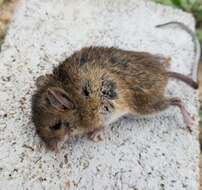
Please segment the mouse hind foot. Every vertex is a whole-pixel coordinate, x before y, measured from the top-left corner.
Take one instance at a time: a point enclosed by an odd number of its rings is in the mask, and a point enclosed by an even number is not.
[[[195,122],[195,118],[196,117],[192,116],[191,115],[186,109],[184,105],[180,99],[176,97],[177,98],[172,98],[168,99],[170,105],[175,106],[177,106],[180,110],[182,114],[184,121],[186,124],[189,131],[192,132],[192,126],[193,126]]]
[[[156,113],[158,113],[165,110],[171,106],[177,106],[180,110],[182,114],[183,118],[184,121],[187,126],[188,129],[191,133],[192,129],[192,125],[193,126],[195,122],[195,118],[187,111],[182,101],[178,97],[174,97],[172,98],[164,98],[160,99],[157,101],[153,102],[153,103],[148,105],[144,107],[144,110],[139,109],[141,110],[138,111],[142,111],[138,113],[141,115],[147,116],[148,115],[152,115]]]

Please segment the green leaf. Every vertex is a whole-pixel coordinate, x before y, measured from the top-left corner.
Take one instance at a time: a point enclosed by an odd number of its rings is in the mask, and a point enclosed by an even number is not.
[[[193,5],[198,1],[196,0],[188,0],[189,3]]]
[[[200,11],[196,11],[195,14],[197,22],[198,22],[202,21],[202,10],[198,10]]]
[[[0,7],[1,5],[2,3],[3,5],[4,0],[0,0]]]
[[[175,0],[176,5],[180,8],[186,11],[190,12],[192,8],[193,5],[195,5],[187,0]]]
[[[202,122],[202,110],[201,112],[200,110],[199,115],[200,122]]]
[[[192,5],[192,10],[193,12],[202,11],[202,4],[196,3]]]
[[[177,7],[181,7],[181,4],[180,0],[172,0],[173,4],[177,6]]]
[[[163,4],[174,6],[182,9],[186,11],[191,12],[193,11],[195,14],[195,11],[197,11],[201,10],[200,6],[202,6],[202,1],[200,0],[154,0],[157,2]]]
[[[172,1],[173,0],[156,0],[157,3],[159,3],[167,5],[174,5]]]
[[[202,29],[197,29],[196,32],[198,38],[201,43],[202,43]]]

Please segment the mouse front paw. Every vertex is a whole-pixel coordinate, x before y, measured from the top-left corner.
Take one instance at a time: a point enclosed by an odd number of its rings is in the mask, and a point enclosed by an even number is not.
[[[99,128],[95,129],[89,133],[89,139],[90,139],[95,142],[98,142],[103,140],[104,138],[104,128],[102,127],[103,128]]]

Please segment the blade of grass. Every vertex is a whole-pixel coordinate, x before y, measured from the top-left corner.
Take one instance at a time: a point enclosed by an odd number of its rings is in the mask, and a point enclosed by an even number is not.
[[[196,32],[198,38],[201,43],[202,43],[202,29],[197,29]]]
[[[202,122],[202,111],[200,111],[199,114],[200,122]]]
[[[161,3],[162,4],[174,6],[173,2],[171,1],[173,0],[156,0],[157,3]]]
[[[0,39],[0,50],[1,52],[1,47],[3,43],[3,40],[5,39],[1,38]]]
[[[178,7],[182,6],[181,5],[181,4],[180,0],[172,0],[173,4],[177,6]]]
[[[188,0],[189,3],[194,4],[198,1],[196,0]]]
[[[192,8],[192,7],[194,4],[187,0],[179,0],[180,2],[180,7],[186,11],[190,12]]]
[[[198,10],[195,12],[196,18],[198,22],[202,21],[202,8],[201,6],[201,10]]]
[[[4,0],[0,0],[0,6],[3,4]]]

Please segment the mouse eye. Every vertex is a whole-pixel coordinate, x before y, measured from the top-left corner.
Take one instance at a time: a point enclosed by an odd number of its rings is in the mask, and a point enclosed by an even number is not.
[[[53,127],[52,125],[51,129],[56,130],[57,130],[61,129],[62,125],[60,122],[58,123],[56,123]]]
[[[87,62],[87,58],[86,58],[82,56],[79,61],[80,66],[81,65],[83,65]]]

